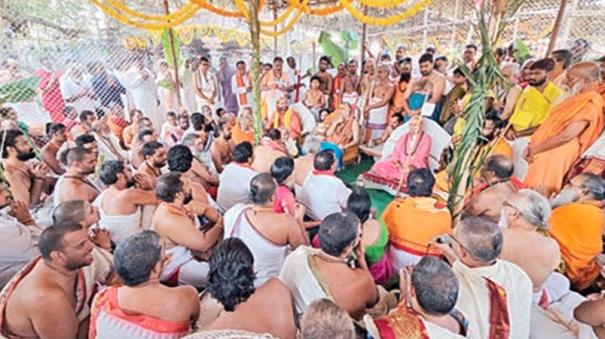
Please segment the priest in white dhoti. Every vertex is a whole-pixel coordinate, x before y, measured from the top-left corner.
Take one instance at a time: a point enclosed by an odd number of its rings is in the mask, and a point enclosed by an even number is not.
[[[532,283],[529,277],[519,266],[498,258],[503,246],[503,235],[497,225],[485,219],[476,217],[466,217],[456,227],[452,236],[444,235],[434,240],[431,245],[440,249],[453,266],[453,270],[461,284],[456,308],[463,312],[469,321],[470,325],[469,338],[492,338],[529,338],[530,330],[530,316],[532,292]]]
[[[237,70],[231,79],[231,83],[232,91],[235,95],[237,100],[238,107],[238,112],[241,112],[244,108],[252,106],[252,85],[250,73],[247,70],[245,62],[240,60],[236,63]]]
[[[93,93],[89,83],[84,79],[82,69],[78,66],[72,66],[67,73],[62,76],[59,81],[61,93],[67,105],[72,106],[79,112],[86,110],[93,110],[97,106],[95,101],[93,99]]]
[[[194,83],[197,105],[197,110],[200,111],[203,106],[209,106],[213,112],[219,100],[218,81],[214,73],[210,69],[210,62],[206,57],[202,57],[198,71],[194,73]]]
[[[217,203],[222,211],[226,211],[238,203],[247,204],[251,202],[251,197],[249,189],[252,178],[258,174],[251,167],[253,160],[253,146],[248,142],[243,142],[235,146],[233,158],[234,161],[225,167],[219,177],[219,184],[217,196]]]
[[[156,130],[161,128],[163,121],[161,118],[158,105],[157,88],[155,84],[155,80],[151,71],[146,68],[142,59],[138,59],[124,74],[123,72],[119,78],[120,82],[124,85],[132,97],[134,107],[142,112],[144,116],[151,119]]]
[[[197,71],[199,67],[199,58],[192,57],[185,62],[185,66],[182,73],[180,78],[182,85],[181,91],[183,100],[183,104],[187,111],[191,114],[197,110],[196,98],[195,89],[194,79],[194,75]]]

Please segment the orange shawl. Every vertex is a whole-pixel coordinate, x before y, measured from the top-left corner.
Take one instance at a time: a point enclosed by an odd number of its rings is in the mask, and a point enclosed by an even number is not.
[[[560,246],[562,258],[565,263],[566,274],[572,283],[577,289],[582,290],[590,286],[599,275],[600,269],[596,261],[596,257],[602,252],[602,242],[601,237],[605,221],[605,217],[602,210],[594,203],[587,202],[585,203],[575,203],[564,205],[553,210],[552,214],[549,220],[550,227],[549,234]]]
[[[451,215],[445,204],[432,197],[410,197],[403,199],[396,199],[388,205],[383,213],[382,217],[388,229],[390,244],[399,249],[415,255],[421,256],[426,255],[428,244],[434,237],[451,232],[452,226]],[[441,253],[435,249],[429,248],[429,254],[434,255],[440,255]]]
[[[240,126],[237,122],[234,127],[232,129],[232,139],[235,144],[238,144],[245,141],[249,142],[252,144],[256,143],[255,142],[255,138],[254,131],[248,132],[244,132]]]
[[[531,144],[538,145],[562,133],[569,124],[580,121],[588,122],[586,129],[572,141],[553,149],[535,155],[529,166],[527,175],[525,179],[525,185],[534,189],[542,187],[547,193],[557,192],[561,189],[565,176],[572,166],[583,153],[596,141],[603,129],[604,123],[603,106],[604,100],[596,91],[586,92],[567,99],[552,109],[550,114],[533,135],[531,139]]]

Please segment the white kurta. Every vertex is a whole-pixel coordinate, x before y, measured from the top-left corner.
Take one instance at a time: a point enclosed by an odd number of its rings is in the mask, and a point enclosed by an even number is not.
[[[453,265],[453,270],[459,281],[460,289],[456,308],[462,312],[469,321],[471,330],[469,334],[469,338],[487,338],[489,334],[489,327],[490,305],[489,292],[483,278],[489,279],[503,288],[507,294],[507,304],[510,323],[510,339],[524,339],[529,338],[530,328],[530,314],[532,295],[532,284],[530,279],[524,271],[515,264],[502,260],[497,260],[495,264],[487,267],[470,268],[457,260]]]
[[[306,208],[308,215],[314,220],[322,220],[327,216],[333,213],[341,212],[345,209],[347,199],[351,193],[350,189],[346,187],[342,180],[333,175],[317,174],[310,173],[305,179],[301,193],[298,199]]]
[[[142,111],[143,115],[151,119],[156,129],[161,127],[163,120],[160,115],[159,108],[157,102],[157,90],[152,73],[147,69],[140,70],[134,66],[123,73],[119,80],[131,94],[133,102],[135,108]],[[143,79],[143,74],[147,75],[147,79]]]
[[[219,178],[219,184],[217,196],[217,203],[223,211],[226,211],[233,206],[239,203],[246,204],[251,202],[250,197],[250,182],[254,176],[258,174],[250,168],[236,163],[231,163],[225,167]]]
[[[216,76],[209,70],[205,76],[200,70],[194,74],[197,78],[197,82],[200,90],[206,97],[210,97],[214,92],[216,95],[214,99],[214,104],[212,104],[207,100],[203,98],[196,94],[197,110],[200,111],[203,106],[210,106],[211,110],[214,112],[215,105],[218,105],[219,95]]]
[[[72,102],[67,102],[68,99],[80,94],[87,89],[91,90],[89,85],[84,79],[80,80],[74,79],[68,75],[63,75],[60,79],[59,83],[61,93],[66,102],[66,105],[73,106],[79,113],[84,110],[94,110],[96,106],[95,101],[91,98],[87,96],[82,97]]]

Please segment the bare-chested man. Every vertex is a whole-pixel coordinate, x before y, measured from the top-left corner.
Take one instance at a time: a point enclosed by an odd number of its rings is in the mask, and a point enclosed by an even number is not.
[[[72,139],[74,139],[83,134],[88,134],[92,132],[92,124],[96,119],[95,112],[88,110],[83,110],[79,115],[79,123],[73,126],[69,132]]]
[[[433,56],[430,54],[423,54],[419,60],[419,64],[421,77],[412,79],[407,88],[403,100],[403,107],[406,114],[411,116],[420,114],[424,103],[437,104],[441,99],[444,93],[446,80],[445,76],[433,69]]]
[[[293,173],[295,180],[296,190],[301,189],[308,174],[314,170],[314,163],[315,155],[320,151],[321,145],[321,139],[314,135],[308,135],[305,139],[302,149],[304,155],[299,157],[295,159],[295,168]]]
[[[138,133],[137,137],[132,141],[133,148],[129,152],[129,159],[130,163],[134,168],[138,168],[144,161],[144,157],[142,149],[143,149],[143,145],[149,142],[154,142],[159,141],[153,130],[145,129]]]
[[[0,137],[3,141],[2,155],[4,170],[4,174],[11,187],[11,191],[15,200],[23,202],[29,207],[33,207],[41,203],[42,192],[50,193],[50,181],[47,177],[49,170],[47,166],[42,163],[30,163],[29,160],[35,158],[36,154],[22,132],[18,130],[7,130],[0,132]]]
[[[360,78],[358,74],[358,65],[357,60],[353,59],[352,59],[348,62],[347,67],[349,81],[351,82],[353,88],[356,90],[358,89]]]
[[[378,301],[378,294],[377,289],[366,263],[361,242],[361,231],[359,219],[350,212],[342,212],[329,215],[322,222],[319,228],[320,249],[315,249],[305,246],[301,246],[286,258],[280,278],[288,287],[293,296],[297,314],[303,313],[309,304],[317,299],[330,297],[354,319],[360,319],[368,308],[373,307]]]
[[[224,166],[231,162],[232,158],[233,158],[231,141],[230,143],[232,134],[231,133],[232,125],[228,123],[222,122],[218,124],[218,125],[214,140],[212,141],[211,150],[212,160],[216,169],[220,174],[223,170]]]
[[[208,289],[211,295],[223,306],[223,310],[216,319],[203,328],[208,331],[231,329],[235,328],[255,333],[269,333],[273,336],[286,339],[296,339],[296,330],[291,297],[287,288],[278,278],[272,278],[260,286],[255,287],[254,271],[258,270],[257,259],[247,245],[238,238],[231,238],[223,241],[217,246],[210,259],[209,285]]]
[[[570,281],[561,274],[555,271],[559,266],[561,259],[560,247],[554,239],[545,236],[540,233],[548,229],[551,210],[548,200],[538,193],[531,190],[520,190],[506,201],[502,210],[501,226],[504,240],[501,258],[516,264],[524,270],[532,281],[533,287],[530,334],[530,338],[545,339],[556,337],[563,338],[595,338],[591,326],[579,322],[574,315],[574,309],[586,299],[570,289]]]
[[[89,150],[81,147],[77,147],[68,150],[67,157],[67,170],[65,174],[58,179],[53,195],[53,203],[55,206],[64,201],[80,199],[91,202],[97,197],[100,192],[98,188],[86,177],[94,173],[97,163],[97,157]]]
[[[187,335],[199,316],[200,308],[196,289],[191,286],[182,286],[174,288],[168,287],[158,281],[163,268],[170,259],[166,254],[162,246],[159,235],[152,231],[144,231],[128,238],[117,247],[114,256],[116,271],[123,281],[124,286],[116,286],[105,289],[98,294],[93,303],[91,314],[91,329],[89,338],[93,339],[110,338],[140,338],[165,337],[175,338]],[[136,314],[136,316],[124,318],[120,316],[124,314]]]
[[[274,208],[277,197],[276,192],[277,184],[271,175],[267,173],[255,175],[250,184],[250,193],[253,204],[237,204],[228,210],[225,215],[225,237],[238,237],[249,247],[256,259],[255,267],[256,277],[255,285],[260,286],[272,277],[277,277],[290,250],[302,245],[308,245],[309,241],[303,223],[305,211],[303,205],[297,204],[293,216],[287,213],[275,213]]]
[[[86,149],[92,152],[94,156],[98,159],[99,155],[99,150],[97,142],[93,134],[83,134],[74,139],[74,143],[76,147],[78,147]]]
[[[499,221],[504,202],[519,189],[519,184],[511,180],[514,170],[514,166],[512,162],[508,157],[501,155],[494,155],[486,158],[480,173],[479,183],[465,208],[466,212],[471,215],[483,217],[497,223]]]
[[[395,88],[391,83],[389,79],[389,65],[383,64],[378,67],[376,75],[376,80],[369,86],[371,87],[367,93],[367,102],[364,108],[364,115],[367,120],[367,126],[365,140],[367,141],[371,139],[380,137],[387,126],[389,104],[393,96]]]
[[[157,205],[158,203],[151,185],[146,176],[141,175],[133,176],[129,168],[122,161],[112,160],[103,162],[99,174],[101,181],[108,187],[95,199],[94,204],[99,210],[100,214],[100,222],[103,227],[111,231],[112,239],[117,245],[129,236],[147,229],[152,225],[142,225],[142,207],[148,205]],[[138,185],[137,189],[134,185]]]
[[[282,133],[277,129],[272,128],[266,132],[259,145],[254,146],[254,152],[255,156],[252,165],[253,170],[259,173],[269,173],[274,161],[279,157],[288,156],[288,152],[286,146],[282,141]]]
[[[30,262],[17,276],[16,275],[2,292],[0,306],[0,313],[4,315],[0,320],[1,335],[8,337],[71,338],[86,338],[88,329],[88,303],[91,296],[92,286],[97,281],[103,281],[105,277],[99,274],[86,274],[83,269],[93,263],[93,244],[89,239],[87,229],[74,221],[50,226],[41,234],[38,246],[42,256]]]
[[[41,157],[44,162],[56,175],[60,175],[65,173],[65,169],[61,165],[58,156],[59,151],[67,140],[66,130],[66,126],[61,123],[54,123],[49,126],[47,135],[50,139],[48,143],[41,149]]]
[[[142,147],[142,151],[144,159],[143,163],[137,168],[136,174],[138,174],[146,176],[148,181],[152,183],[152,187],[154,187],[157,180],[162,173],[162,169],[166,164],[167,156],[167,152],[164,146],[160,143],[156,141],[145,143]]]
[[[160,279],[164,282],[169,281],[173,283],[188,284],[199,287],[203,286],[207,282],[208,264],[202,259],[207,259],[208,252],[214,247],[222,235],[223,231],[223,221],[221,215],[209,205],[193,200],[191,185],[189,180],[183,178],[180,172],[171,172],[161,176],[157,182],[155,190],[156,196],[161,202],[154,215],[151,228],[160,235],[167,252],[172,256],[170,263],[165,267]],[[201,215],[212,224],[201,231],[199,219]]]
[[[333,88],[333,77],[326,71],[330,65],[330,58],[327,56],[322,56],[319,60],[319,66],[318,64],[319,71],[314,75],[321,80],[319,89],[323,92],[324,95],[331,95]]]

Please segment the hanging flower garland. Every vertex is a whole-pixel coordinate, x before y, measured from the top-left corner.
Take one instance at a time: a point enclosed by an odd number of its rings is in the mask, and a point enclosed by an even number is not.
[[[413,6],[402,12],[387,17],[381,18],[374,17],[365,15],[358,10],[351,4],[349,0],[340,0],[340,2],[349,13],[356,19],[360,21],[369,25],[380,26],[388,26],[393,25],[410,17],[414,15],[428,5],[433,0],[422,0],[417,3]]]
[[[89,0],[94,4],[100,8],[104,12],[111,17],[127,25],[151,31],[156,30],[161,30],[173,27],[179,25],[193,17],[197,12],[197,10],[192,10],[189,12],[181,12],[179,17],[173,19],[168,22],[158,23],[151,23],[135,20],[126,16],[122,14],[114,8],[105,4],[98,0]]]
[[[298,11],[297,13],[291,21],[284,27],[280,30],[276,31],[269,31],[261,29],[260,33],[268,36],[275,37],[276,37],[292,29],[294,25],[298,22],[304,13],[304,11]],[[303,4],[305,7],[308,2],[308,0],[304,0],[302,4]]]
[[[201,8],[195,4],[190,2],[183,6],[176,12],[164,15],[152,15],[143,13],[133,9],[125,5],[121,1],[113,0],[104,0],[108,5],[112,7],[133,17],[134,17],[146,20],[156,21],[168,23],[172,21],[173,19],[178,18],[184,14],[193,11],[197,12]]]
[[[311,8],[307,6],[303,5],[299,2],[295,0],[291,0],[290,3],[291,6],[303,11],[307,14],[321,16],[325,16],[329,15],[334,14],[343,10],[343,6],[340,3],[336,5],[317,9]]]
[[[408,0],[360,0],[361,4],[365,6],[376,8],[391,8],[399,6],[406,2]]]
[[[219,15],[226,17],[234,17],[239,18],[243,17],[243,14],[239,11],[231,11],[219,8],[213,5],[206,0],[190,0],[190,1],[204,9]]]
[[[300,9],[298,11],[292,19],[286,26],[281,29],[277,31],[270,31],[261,29],[261,34],[268,35],[266,36],[276,37],[292,29],[293,27],[300,19],[305,12]],[[291,5],[288,9],[277,18],[271,21],[261,21],[260,24],[262,26],[276,26],[286,20],[290,15],[296,7]],[[235,3],[240,12],[243,13],[247,21],[250,21],[249,9],[245,4],[244,0],[235,0]],[[302,8],[306,8],[309,0],[305,0],[300,4]]]

